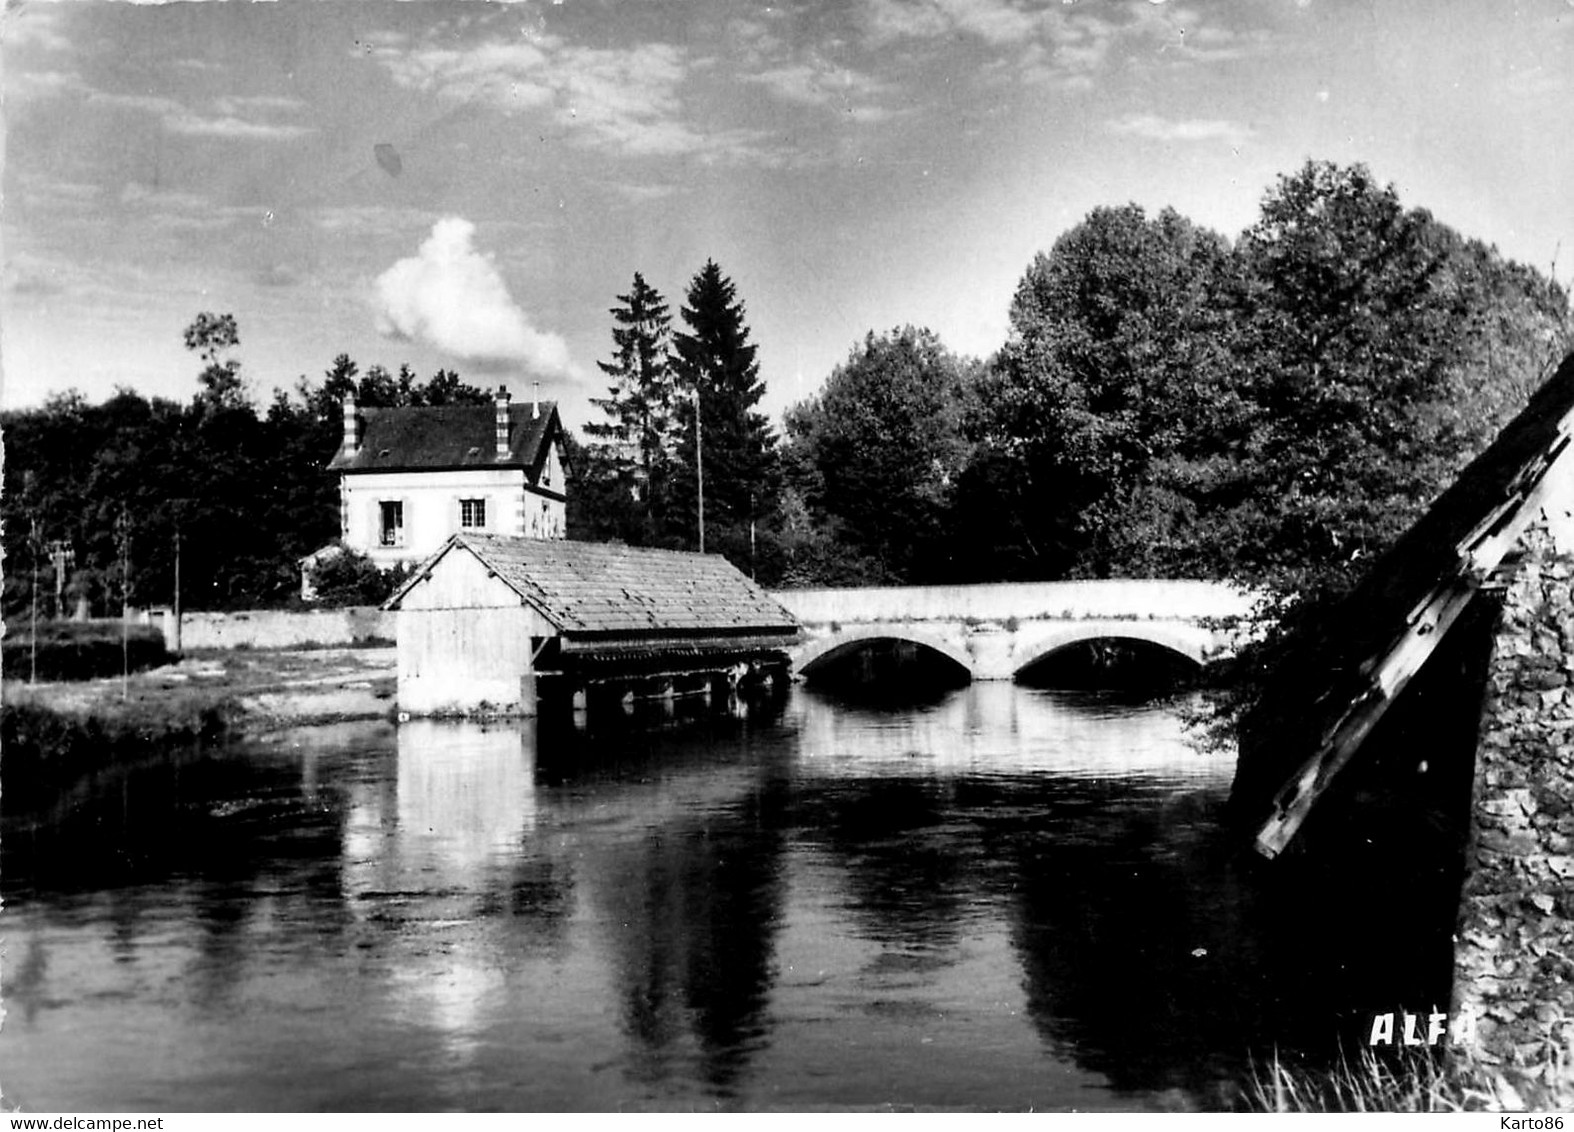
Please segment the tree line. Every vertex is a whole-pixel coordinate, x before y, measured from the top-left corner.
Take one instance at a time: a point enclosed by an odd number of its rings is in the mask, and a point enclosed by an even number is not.
[[[1117,576],[1233,578],[1291,593],[1337,592],[1348,586],[1519,408],[1571,345],[1569,296],[1549,275],[1509,260],[1402,201],[1363,167],[1311,162],[1269,188],[1255,222],[1234,243],[1168,209],[1152,217],[1136,205],[1096,209],[1030,263],[1011,301],[1008,342],[988,361],[954,356],[931,331],[907,326],[865,336],[812,399],[790,408],[778,443],[753,410],[760,393],[740,303],[713,263],[691,283],[682,316],[690,331],[672,334],[663,298],[638,275],[616,309],[604,422],[588,427],[578,492],[596,537],[694,545],[692,394],[699,391],[707,491],[717,495],[714,547],[775,585],[971,582]]]
[[[1267,189],[1256,221],[1233,242],[1168,209],[1152,216],[1136,205],[1098,208],[1028,264],[1010,304],[1008,341],[988,360],[957,356],[923,327],[869,332],[812,398],[788,410],[779,436],[759,406],[765,390],[744,304],[733,281],[712,260],[689,280],[677,312],[639,272],[611,309],[612,342],[593,419],[570,444],[570,537],[694,549],[702,543],[769,585],[902,584],[1122,576],[1230,578],[1306,595],[1345,589],[1515,412],[1571,345],[1569,296],[1548,274],[1512,261],[1402,201],[1363,167],[1310,162]],[[183,584],[194,608],[278,602],[298,586],[297,559],[337,537],[337,486],[323,468],[340,439],[340,400],[349,390],[370,405],[486,402],[489,396],[444,369],[427,380],[338,357],[323,377],[254,409],[232,354],[239,341],[233,316],[201,314],[185,335],[203,365],[199,395],[187,406],[122,391],[98,407],[70,394],[5,418],[6,613],[17,613],[32,563],[48,564],[47,543],[67,539],[78,553],[74,590],[107,607],[125,542],[132,543],[129,600],[141,605],[170,599],[176,531],[181,533]]]
[[[320,381],[301,377],[293,391],[276,391],[265,409],[254,405],[235,352],[241,341],[235,316],[202,312],[185,331],[186,345],[200,358],[199,391],[189,403],[143,396],[125,387],[95,406],[74,391],[50,398],[41,408],[4,413],[6,452],[4,479],[5,616],[10,619],[29,617],[37,590],[40,616],[71,612],[82,602],[96,615],[115,615],[123,602],[139,606],[169,604],[174,596],[177,555],[183,601],[191,609],[223,609],[284,604],[300,591],[299,559],[338,538],[338,487],[325,466],[342,439],[342,398],[352,390],[362,404],[382,406],[490,402],[490,395],[443,369],[422,381],[405,365],[394,373],[374,364],[363,373],[347,355],[337,357]],[[56,609],[56,548],[71,550]]]

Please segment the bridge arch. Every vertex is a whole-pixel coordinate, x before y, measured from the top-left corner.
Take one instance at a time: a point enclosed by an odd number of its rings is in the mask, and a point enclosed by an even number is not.
[[[975,665],[972,657],[954,642],[912,626],[862,626],[856,629],[844,630],[819,638],[812,638],[796,650],[793,656],[794,670],[806,678],[824,666],[866,644],[879,641],[908,642],[928,648],[952,661],[966,672],[970,681],[976,677]]]
[[[1176,622],[1100,621],[1061,622],[1033,634],[1019,643],[1013,659],[1013,679],[1061,651],[1081,643],[1101,640],[1120,641],[1135,641],[1157,646],[1200,667],[1205,664],[1214,651],[1215,643],[1212,633],[1200,627]]]

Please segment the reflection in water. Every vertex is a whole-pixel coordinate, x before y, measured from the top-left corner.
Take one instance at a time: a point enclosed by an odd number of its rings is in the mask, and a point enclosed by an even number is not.
[[[1379,966],[1356,970],[1336,944],[1350,924],[1312,924],[1255,890],[1215,834],[1232,762],[1187,748],[1176,716],[1162,709],[994,684],[969,687],[908,708],[860,707],[795,690],[779,716],[705,716],[680,727],[599,731],[438,722],[311,729],[270,744],[207,752],[84,785],[72,802],[41,813],[7,814],[3,852],[8,1023],[0,1035],[6,1097],[47,1109],[365,1109],[908,1105],[1123,1108],[1211,1105],[1244,1052],[1325,1036],[1386,994],[1428,991]]]

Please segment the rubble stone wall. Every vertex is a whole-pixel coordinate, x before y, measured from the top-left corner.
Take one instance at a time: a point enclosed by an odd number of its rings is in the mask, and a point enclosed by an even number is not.
[[[1454,1011],[1474,1017],[1476,1053],[1487,1063],[1551,1071],[1554,1065],[1568,1066],[1574,1033],[1574,769],[1574,557],[1559,554],[1544,528],[1537,527],[1524,538],[1523,555],[1508,586],[1494,644],[1475,766],[1473,828],[1456,937]]]

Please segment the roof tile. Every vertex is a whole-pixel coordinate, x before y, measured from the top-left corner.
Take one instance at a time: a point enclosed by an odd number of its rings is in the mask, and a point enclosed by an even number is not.
[[[361,472],[474,467],[526,467],[534,470],[545,455],[546,441],[560,428],[555,402],[540,402],[539,414],[532,416],[529,405],[509,405],[509,453],[502,461],[495,456],[496,409],[494,405],[463,405],[360,409],[364,424],[359,451],[348,457],[340,450],[327,467],[332,471]]]
[[[419,578],[453,547],[467,548],[568,637],[623,633],[654,634],[744,630],[793,636],[799,628],[791,614],[722,556],[600,543],[463,534],[453,536],[415,577]],[[396,608],[403,589],[388,604]]]

